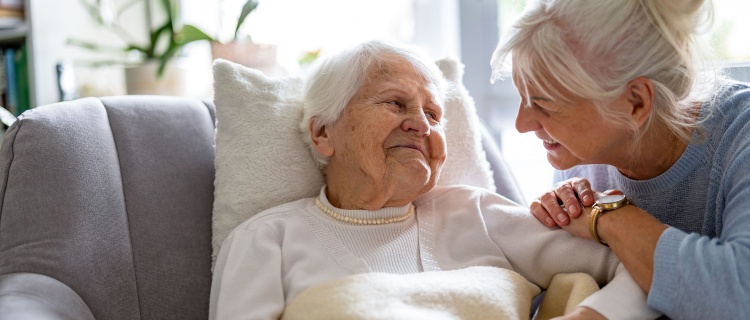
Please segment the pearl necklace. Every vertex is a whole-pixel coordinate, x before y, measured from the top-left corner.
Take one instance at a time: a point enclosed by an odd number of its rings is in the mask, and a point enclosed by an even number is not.
[[[406,214],[402,216],[389,218],[369,219],[363,219],[351,218],[340,214],[332,210],[325,205],[320,201],[320,198],[316,198],[315,203],[318,208],[323,212],[332,218],[339,221],[346,223],[358,225],[379,225],[392,223],[404,221],[410,217],[414,214],[414,206],[410,205],[408,210]]]

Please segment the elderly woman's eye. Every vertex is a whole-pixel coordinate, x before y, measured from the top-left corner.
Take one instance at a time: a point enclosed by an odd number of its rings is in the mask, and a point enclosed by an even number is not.
[[[430,111],[424,113],[429,117],[429,118],[437,121],[439,120],[437,114],[433,112],[428,112]]]
[[[401,102],[394,100],[390,101],[389,101],[386,103],[393,105],[397,107],[401,107],[404,105]]]

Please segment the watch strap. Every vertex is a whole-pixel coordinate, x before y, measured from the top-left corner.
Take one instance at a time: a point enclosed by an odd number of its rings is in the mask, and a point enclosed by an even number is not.
[[[602,241],[598,234],[597,229],[597,224],[599,217],[603,214],[605,210],[603,210],[599,205],[595,205],[590,213],[589,230],[591,236],[594,240],[600,244],[608,247],[608,244]]]
[[[593,239],[600,244],[608,247],[608,244],[601,239],[598,234],[597,225],[599,217],[608,211],[615,210],[626,206],[633,203],[628,197],[624,197],[622,201],[614,203],[601,204],[597,203],[594,205],[590,214],[589,229],[590,234]]]

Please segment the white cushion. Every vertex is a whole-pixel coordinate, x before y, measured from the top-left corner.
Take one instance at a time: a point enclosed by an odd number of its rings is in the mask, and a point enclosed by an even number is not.
[[[232,229],[255,214],[272,207],[295,200],[317,195],[324,183],[324,179],[303,139],[307,132],[301,132],[299,124],[303,114],[302,88],[303,80],[299,77],[269,78],[259,71],[218,58],[214,63],[214,100],[217,118],[216,141],[216,162],[215,198],[213,210],[213,259],[217,254],[223,241]],[[439,185],[466,184],[495,190],[492,174],[481,145],[481,136],[473,100],[460,82],[464,66],[454,60],[445,59],[437,62],[447,79],[457,84],[446,102],[446,134],[448,157],[438,181]]]

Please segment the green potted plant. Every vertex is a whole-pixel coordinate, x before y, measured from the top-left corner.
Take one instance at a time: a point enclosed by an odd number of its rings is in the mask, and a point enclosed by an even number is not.
[[[120,47],[105,46],[94,42],[76,39],[70,39],[67,43],[96,51],[128,53],[135,52],[139,53],[139,61],[134,64],[127,64],[125,71],[128,94],[172,94],[181,95],[181,80],[184,76],[181,71],[173,66],[179,58],[180,50],[187,44],[197,41],[215,41],[212,37],[193,25],[180,23],[179,6],[178,0],[131,0],[124,3],[115,8],[113,0],[79,0],[96,23],[115,34],[125,44]],[[124,25],[119,19],[123,13],[136,7],[140,3],[145,10],[144,21],[148,34],[143,37],[138,38],[129,33],[130,28]],[[154,24],[152,20],[155,15],[152,9],[161,10],[162,22]]]
[[[244,4],[237,19],[232,37],[227,41],[222,41],[214,40],[211,44],[212,55],[214,59],[221,58],[253,68],[258,69],[268,74],[275,75],[283,73],[277,62],[277,49],[276,45],[270,44],[261,44],[254,42],[250,36],[242,34],[241,28],[250,14],[257,9],[259,2],[256,0],[248,0]]]

